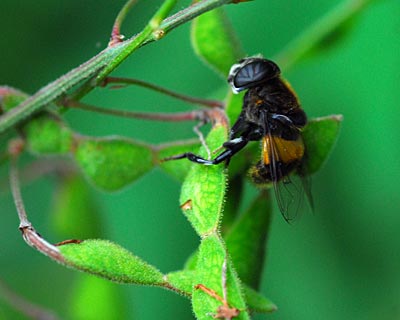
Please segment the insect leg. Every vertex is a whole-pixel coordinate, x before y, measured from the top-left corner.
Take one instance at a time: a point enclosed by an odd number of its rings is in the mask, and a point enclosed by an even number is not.
[[[242,137],[231,140],[224,143],[223,146],[226,150],[225,150],[216,157],[214,159],[208,160],[189,152],[165,158],[161,161],[176,160],[183,159],[185,158],[193,162],[205,165],[215,165],[220,163],[224,161],[228,162],[231,157],[245,147],[249,141],[247,138]]]

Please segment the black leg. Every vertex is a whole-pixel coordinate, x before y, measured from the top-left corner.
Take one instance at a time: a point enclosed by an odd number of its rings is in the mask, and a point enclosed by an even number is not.
[[[225,142],[223,146],[227,149],[214,158],[215,159],[208,160],[189,152],[177,155],[162,159],[162,161],[177,160],[186,158],[190,161],[201,164],[206,165],[215,165],[225,161],[229,162],[230,158],[236,153],[245,147],[249,141],[249,140],[242,137]]]

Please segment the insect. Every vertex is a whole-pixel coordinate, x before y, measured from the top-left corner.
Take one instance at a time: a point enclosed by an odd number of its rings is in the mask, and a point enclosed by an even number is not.
[[[229,163],[230,159],[251,141],[261,141],[261,159],[249,171],[252,180],[258,185],[273,184],[279,208],[286,221],[291,220],[297,212],[305,192],[312,207],[312,201],[306,177],[302,173],[302,166],[305,155],[305,147],[301,135],[301,131],[308,121],[305,113],[300,106],[298,99],[288,83],[280,77],[280,69],[274,62],[260,57],[250,57],[242,60],[232,66],[227,80],[235,93],[246,90],[240,115],[230,130],[229,139],[223,145],[224,150],[213,159],[205,159],[192,153],[186,153],[174,156],[168,159],[181,159],[186,158],[190,161],[205,165],[214,165],[224,162]],[[289,175],[294,172],[298,173],[298,178]]]

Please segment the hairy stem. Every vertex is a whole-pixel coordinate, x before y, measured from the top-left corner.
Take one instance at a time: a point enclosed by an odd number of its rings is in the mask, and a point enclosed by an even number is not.
[[[89,81],[78,90],[73,97],[73,100],[78,100],[91,91],[98,84],[133,52],[140,47],[155,40],[159,40],[162,33],[163,35],[184,23],[205,12],[233,1],[229,0],[206,0],[196,3],[166,19],[161,23],[162,18],[167,15],[175,1],[169,1],[167,0],[149,22],[142,32],[130,39],[120,44],[107,48],[91,59],[80,66],[72,70],[41,89],[18,106],[0,117],[0,133],[5,131],[24,120],[34,113],[44,108],[50,103],[62,96],[67,91],[84,80],[96,76],[94,82]],[[153,32],[157,30],[163,30],[163,32]]]

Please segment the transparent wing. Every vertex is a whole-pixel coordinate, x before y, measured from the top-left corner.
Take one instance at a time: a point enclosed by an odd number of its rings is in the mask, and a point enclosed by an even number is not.
[[[295,174],[291,174],[274,183],[274,190],[276,197],[278,206],[284,218],[287,222],[291,222],[301,215],[300,213],[304,207],[305,203],[305,197],[306,193],[302,182],[302,178]]]
[[[285,152],[291,152],[290,149],[293,148],[293,141],[288,141],[286,142],[280,138],[272,136],[268,134],[267,150],[269,159],[269,169],[278,206],[285,220],[288,222],[292,221],[298,217],[300,212],[305,206],[305,199],[306,197],[312,208],[311,185],[310,177],[302,175],[300,168],[302,159],[291,161],[287,161]]]

